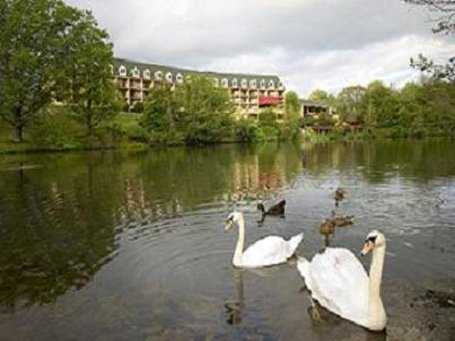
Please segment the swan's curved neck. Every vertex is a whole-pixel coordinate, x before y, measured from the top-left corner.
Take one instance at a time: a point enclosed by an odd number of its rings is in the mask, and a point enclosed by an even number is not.
[[[238,222],[238,239],[233,258],[233,262],[234,266],[241,266],[242,264],[242,258],[245,240],[245,226],[244,219],[240,218]]]
[[[374,249],[370,268],[369,279],[369,299],[368,310],[370,323],[377,324],[385,323],[385,313],[382,302],[380,293],[385,253],[385,244]]]

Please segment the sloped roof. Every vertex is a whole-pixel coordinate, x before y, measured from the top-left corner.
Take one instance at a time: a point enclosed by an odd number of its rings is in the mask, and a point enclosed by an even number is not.
[[[309,106],[322,107],[328,107],[330,106],[326,104],[321,102],[309,100],[304,99],[300,99],[300,103],[303,105]]]
[[[273,80],[276,87],[281,82],[280,78],[275,75],[245,74],[241,73],[223,73],[208,71],[203,71],[191,70],[177,67],[146,63],[120,58],[114,58],[114,74],[118,76],[120,66],[122,65],[126,67],[128,74],[131,74],[131,70],[133,70],[136,66],[142,75],[145,70],[149,69],[152,75],[157,71],[161,71],[164,75],[170,72],[172,73],[174,78],[179,73],[185,77],[193,74],[202,75],[210,77],[218,78],[220,82],[224,78],[228,79],[230,85],[234,79],[237,79],[239,86],[242,79],[246,79],[248,83],[252,80],[256,80],[258,88],[262,79],[265,79],[267,86],[269,81]]]

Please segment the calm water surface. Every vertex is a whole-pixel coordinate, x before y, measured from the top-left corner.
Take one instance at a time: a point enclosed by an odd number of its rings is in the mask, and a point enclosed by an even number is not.
[[[295,145],[268,145],[253,147],[235,145],[196,149],[177,148],[136,153],[116,152],[6,156],[0,158],[0,340],[110,340],[179,339],[222,340],[242,339],[323,340],[383,340],[382,336],[369,333],[339,318],[317,324],[309,315],[310,300],[293,262],[281,266],[258,270],[234,270],[230,264],[237,234],[223,232],[223,221],[233,209],[242,210],[246,216],[248,243],[272,233],[288,237],[304,230],[306,238],[297,253],[310,257],[323,247],[323,238],[319,233],[319,224],[334,209],[333,192],[340,185],[348,190],[348,198],[336,209],[339,214],[355,215],[355,226],[338,230],[330,243],[358,251],[366,234],[373,229],[383,229],[388,239],[384,283],[395,280],[410,282],[455,278],[455,141],[400,141],[305,146]],[[257,202],[264,201],[268,205],[284,197],[288,202],[286,219],[267,218],[262,226],[258,226]],[[370,258],[361,261],[368,267]]]

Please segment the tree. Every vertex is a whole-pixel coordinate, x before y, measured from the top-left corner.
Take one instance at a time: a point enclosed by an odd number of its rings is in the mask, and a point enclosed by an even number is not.
[[[397,125],[399,119],[398,114],[398,102],[397,97],[392,89],[386,86],[380,81],[377,80],[370,83],[367,88],[363,100],[365,101],[366,115],[366,123],[370,125],[375,125],[379,127],[388,127]]]
[[[443,33],[447,34],[455,32],[455,0],[405,0],[405,2],[409,3],[414,5],[423,6],[430,10],[431,12],[436,13],[436,17],[432,20],[436,21],[436,25],[433,29],[433,33]]]
[[[178,120],[178,104],[175,97],[175,94],[172,90],[170,85],[166,84],[156,85],[150,90],[144,104],[144,113],[141,120],[141,125],[152,133],[152,139],[159,142],[167,142],[176,139],[177,134],[176,127]]]
[[[436,25],[433,29],[433,33],[451,34],[455,33],[455,0],[405,0],[405,2],[412,4],[426,7],[432,12],[437,14],[436,18],[434,18]],[[455,82],[455,57],[450,58],[446,65],[435,64],[433,61],[420,54],[417,59],[410,58],[411,66],[430,76],[433,80],[442,80],[451,82]]]
[[[312,91],[308,98],[313,101],[318,102],[334,107],[336,104],[336,99],[333,95],[328,93],[327,91],[319,89],[317,89]]]
[[[293,91],[287,91],[285,95],[285,110],[286,116],[290,118],[292,117],[293,118],[297,117],[298,118],[301,108],[300,100],[297,94]]]
[[[284,125],[283,129],[285,134],[292,138],[296,137],[300,132],[300,121],[301,105],[300,100],[297,94],[292,91],[288,91],[285,95],[285,111],[286,115],[285,116]]]
[[[440,80],[455,83],[455,57],[449,59],[448,63],[444,65],[439,64],[435,64],[432,60],[420,54],[417,59],[411,58],[411,66],[419,70],[423,73],[430,77],[430,79],[436,80]]]
[[[232,126],[232,115],[234,111],[234,107],[230,99],[228,92],[223,88],[215,86],[212,80],[206,77],[193,75],[190,79],[176,89],[176,100],[179,106],[179,113],[178,120],[179,130],[183,132],[186,144],[198,144],[218,141],[228,134]]]
[[[76,11],[58,0],[2,0],[0,6],[0,118],[12,127],[14,139],[19,142],[23,142],[23,131],[51,102],[57,90],[56,79],[61,77],[62,67],[65,63],[65,42],[74,24],[73,21]]]
[[[361,86],[350,86],[344,88],[338,95],[336,100],[337,104],[336,108],[338,113],[341,115],[342,120],[347,121],[353,122],[364,121],[365,118],[364,115],[366,111],[364,97],[366,93],[366,89]]]
[[[146,101],[142,125],[152,133],[152,137],[159,142],[184,142],[188,144],[195,144],[217,142],[230,133],[233,123],[232,115],[234,111],[227,89],[216,87],[209,78],[194,75],[174,90],[165,85],[152,89]]]
[[[98,127],[102,122],[111,118],[121,110],[121,102],[119,93],[113,82],[111,66],[113,62],[112,46],[108,41],[109,37],[106,31],[99,28],[95,19],[89,11],[78,11],[72,31],[66,42],[66,46],[73,51],[68,51],[69,64],[67,64],[61,84],[63,89],[66,89],[64,98],[70,105],[77,119],[85,125],[89,136],[93,133],[94,128]]]

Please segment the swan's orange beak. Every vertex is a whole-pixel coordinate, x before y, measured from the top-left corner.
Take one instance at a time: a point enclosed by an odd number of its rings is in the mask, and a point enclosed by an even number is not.
[[[364,244],[363,248],[361,252],[362,257],[363,256],[367,254],[374,249],[375,245],[373,241],[367,240]]]

